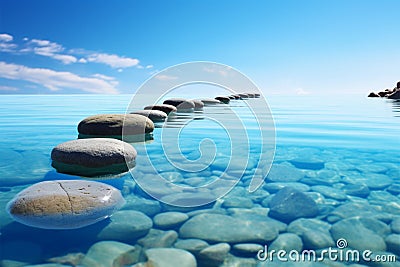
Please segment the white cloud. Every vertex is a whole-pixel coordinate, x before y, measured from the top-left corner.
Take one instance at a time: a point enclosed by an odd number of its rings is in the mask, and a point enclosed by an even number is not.
[[[145,68],[141,65],[137,65],[137,68],[139,69],[143,69]]]
[[[0,85],[0,91],[18,91],[18,89],[14,87]]]
[[[156,75],[155,78],[161,81],[165,81],[174,80],[178,79],[178,77],[174,76],[159,74],[160,75]]]
[[[30,40],[28,39],[30,38],[25,37],[21,40],[26,41]]]
[[[13,52],[17,46],[14,44],[10,42],[13,41],[13,36],[3,33],[5,34],[0,34],[0,51],[3,52]]]
[[[113,68],[124,68],[131,67],[135,66],[139,64],[139,60],[137,59],[125,57],[121,57],[117,55],[113,54],[97,53],[95,53],[88,56],[87,59],[89,62],[102,63],[110,66]]]
[[[70,72],[59,72],[51,69],[39,68],[31,68],[26,66],[6,63],[0,61],[0,77],[15,80],[24,80],[41,85],[52,91],[56,91],[65,88],[69,88],[78,89],[86,92],[95,93],[102,93],[115,94],[119,91],[115,88],[116,84],[116,80],[111,82],[100,78],[92,77],[82,77]]]
[[[60,53],[65,50],[63,46],[54,42],[49,41],[47,40],[33,39],[28,42],[29,47],[20,50],[20,52],[33,52],[38,55],[49,57],[62,62],[64,64],[69,64],[77,62],[79,60],[74,56]]]
[[[80,63],[87,63],[87,60],[85,58],[81,58],[77,61]]]
[[[93,77],[102,79],[103,80],[113,81],[117,80],[113,77],[101,74],[95,73],[97,74],[92,75]]]
[[[149,69],[150,69],[154,67],[153,65],[148,65],[144,68]]]
[[[11,42],[13,40],[13,36],[3,33],[5,34],[0,34],[0,42]]]

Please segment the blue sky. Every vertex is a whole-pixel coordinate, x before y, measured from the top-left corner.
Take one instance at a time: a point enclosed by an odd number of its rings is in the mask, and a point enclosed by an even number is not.
[[[190,61],[212,61],[229,65],[241,71],[248,76],[267,94],[304,94],[359,93],[364,94],[374,89],[392,88],[400,78],[400,51],[399,20],[400,0],[329,0],[228,1],[223,0],[179,1],[107,1],[1,0],[0,5],[0,94],[19,93],[37,94],[94,93],[131,93],[156,72],[172,65]]]

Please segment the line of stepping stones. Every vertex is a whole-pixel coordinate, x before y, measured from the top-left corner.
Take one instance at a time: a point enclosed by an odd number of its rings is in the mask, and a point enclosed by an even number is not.
[[[123,136],[146,136],[153,132],[155,122],[163,122],[168,118],[168,114],[176,112],[192,112],[196,110],[202,110],[204,106],[220,104],[226,104],[235,99],[260,98],[259,94],[249,94],[232,95],[227,97],[221,96],[214,99],[190,100],[177,98],[165,100],[163,104],[159,105],[146,106],[143,110],[136,111],[130,114],[101,114],[88,117],[81,121],[78,126],[79,136],[77,140],[67,141],[56,146],[51,152],[52,166],[59,172],[79,176],[97,178],[104,176],[114,176],[125,172],[134,167],[137,153],[133,146],[121,140]],[[25,189],[16,195],[7,205],[7,211],[16,221],[29,226],[47,229],[74,229],[90,225],[109,217],[126,203],[120,191],[109,185],[95,181],[81,180],[55,180],[37,183]]]

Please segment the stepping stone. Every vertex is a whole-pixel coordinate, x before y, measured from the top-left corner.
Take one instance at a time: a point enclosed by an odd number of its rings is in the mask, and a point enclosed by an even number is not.
[[[136,114],[100,114],[98,115],[90,116],[81,121],[78,126],[78,131],[83,137],[88,136],[105,136],[109,137],[111,136],[120,137],[123,135],[141,135],[153,132],[154,128],[154,123],[148,118],[144,116]]]
[[[58,172],[63,173],[88,177],[123,173],[127,171],[135,165],[135,160],[137,153],[135,149],[129,144],[119,140],[108,138],[88,138],[69,141],[58,145],[51,152],[52,165]]]
[[[117,210],[124,205],[125,201],[119,191],[113,187],[99,182],[80,180],[57,180],[41,182],[33,185],[25,189],[16,195],[7,205],[7,211],[15,220],[23,224],[34,227],[48,229],[75,229],[90,225],[109,217]]]
[[[176,107],[178,111],[189,111],[194,109],[195,108],[195,104],[190,100],[183,99],[179,98],[175,98],[177,99],[169,99],[164,101],[163,104],[166,104],[171,105]]]
[[[288,187],[286,187],[281,190],[273,197],[269,203],[270,211],[269,216],[283,222],[290,222],[298,218],[315,217],[318,213],[318,209],[317,205],[314,200],[305,194],[295,189]]]
[[[162,105],[152,105],[144,107],[144,110],[159,110],[167,114],[171,113],[172,112],[176,112],[177,110],[178,109],[174,106],[165,104],[160,104]]]
[[[239,93],[241,94],[238,94],[242,100],[243,99],[249,98],[249,95],[244,93]]]
[[[204,103],[200,100],[194,99],[190,100],[195,104],[195,108],[193,109],[198,110],[202,110],[204,106]]]
[[[204,104],[206,106],[210,106],[218,104],[221,104],[221,101],[214,99],[201,99],[201,100]]]
[[[140,111],[131,112],[131,114],[136,114],[141,115],[147,117],[154,122],[162,122],[166,120],[168,116],[165,112],[158,110],[138,110]]]
[[[225,104],[229,104],[230,100],[229,97],[217,96],[219,97],[215,97],[215,99]]]

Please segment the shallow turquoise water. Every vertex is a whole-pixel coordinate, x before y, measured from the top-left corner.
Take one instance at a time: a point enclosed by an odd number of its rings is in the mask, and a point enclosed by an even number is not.
[[[389,234],[398,234],[391,223],[400,216],[400,129],[400,102],[378,99],[367,99],[362,96],[332,97],[297,96],[272,96],[267,99],[275,122],[276,130],[276,150],[274,166],[290,165],[302,176],[294,186],[305,186],[305,190],[316,202],[319,209],[318,219],[332,225],[341,220],[356,216],[376,217],[389,230],[381,236],[383,241]],[[84,253],[98,240],[94,236],[110,222],[106,221],[79,230],[55,231],[31,228],[12,221],[5,211],[6,204],[17,192],[34,183],[45,180],[62,179],[76,179],[77,177],[59,174],[51,167],[50,153],[52,148],[60,143],[77,138],[76,127],[80,120],[90,115],[101,113],[125,113],[131,97],[127,95],[107,96],[88,95],[44,96],[29,95],[13,96],[3,95],[0,99],[0,258],[0,266],[5,266],[4,259],[27,263],[43,263],[50,258],[78,252]],[[213,204],[198,209],[221,212],[233,216],[236,208],[246,209],[249,213],[266,207],[276,191],[273,187],[290,181],[282,177],[267,179],[264,185],[253,195],[246,192],[249,180],[257,162],[249,164],[236,188],[227,196]],[[178,184],[201,186],[218,176],[222,167],[214,165],[208,166],[201,174],[178,170],[165,163],[167,159],[163,157],[161,147],[161,128],[156,128],[153,135],[154,140],[145,144],[133,144],[138,151],[138,164],[134,170],[134,175],[142,176],[146,175],[146,166],[140,166],[141,151],[146,148],[160,172],[174,180]],[[207,137],[216,143],[217,157],[226,158],[231,150],[226,132],[213,123],[201,120],[182,131],[180,142],[182,153],[188,159],[193,161],[200,157],[199,142]],[[124,210],[141,210],[151,218],[157,213],[173,209],[154,202],[151,207],[158,207],[155,212],[146,210],[147,206],[137,207],[134,203],[139,198],[150,198],[134,184],[129,173],[121,178],[102,181],[121,189],[128,203]],[[238,110],[245,123],[249,137],[251,155],[259,153],[259,135],[249,113],[243,106],[243,102],[235,101],[230,104],[231,108]],[[370,193],[361,197],[348,194],[344,187],[351,184],[366,185]],[[223,205],[227,198],[243,197],[251,200],[251,205]],[[323,168],[302,167],[294,163],[299,158],[308,162],[323,161]],[[200,118],[207,112],[224,112],[222,107],[204,107],[204,113],[188,114],[189,118]],[[350,203],[363,206],[351,214],[342,210]],[[374,216],[365,213],[365,209],[372,209]],[[395,253],[388,244],[384,250]],[[27,249],[16,248],[21,244],[25,244]],[[164,129],[166,135],[175,129]],[[175,119],[169,126],[179,125]],[[128,243],[133,245],[136,241],[132,239]],[[257,101],[256,98],[244,101]],[[228,266],[234,263],[224,263]],[[178,209],[183,212],[191,211]]]

